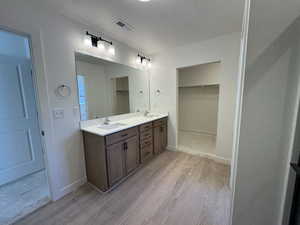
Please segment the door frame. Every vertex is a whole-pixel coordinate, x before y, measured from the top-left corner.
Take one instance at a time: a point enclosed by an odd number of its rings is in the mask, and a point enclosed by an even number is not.
[[[248,32],[249,28],[250,14],[251,0],[245,0],[244,8],[243,13],[243,19],[241,36],[240,43],[240,47],[238,69],[237,95],[235,101],[236,103],[235,118],[233,130],[233,150],[231,170],[230,184],[232,188],[232,195],[231,200],[230,213],[229,224],[232,225],[233,223],[234,212],[235,204],[234,205],[235,200],[236,188],[235,189],[236,184],[237,174],[237,165],[238,161],[240,132],[242,113],[243,105],[244,87],[246,67],[247,48],[248,40]]]
[[[28,39],[30,57],[32,66],[31,71],[32,69],[32,76],[34,91],[35,98],[38,115],[38,124],[40,133],[39,136],[42,146],[43,157],[45,168],[47,185],[49,189],[49,200],[53,200],[54,198],[53,188],[49,169],[49,154],[47,146],[48,146],[47,142],[49,142],[52,135],[51,128],[44,123],[47,121],[52,121],[49,112],[50,107],[49,102],[47,91],[47,83],[44,68],[43,57],[42,53],[40,59],[35,55],[40,55],[36,51],[33,45],[32,35],[26,32],[21,31],[13,28],[0,25],[0,30],[8,32],[25,37]],[[46,133],[47,135],[42,136],[42,132]],[[46,99],[46,101],[41,101],[41,99]],[[40,39],[40,32],[39,34],[39,41]],[[39,47],[41,48],[41,43]],[[48,139],[48,134],[50,134]]]
[[[217,60],[210,60],[203,62],[186,66],[178,67],[176,67],[176,116],[176,125],[177,123],[176,132],[176,148],[178,148],[179,140],[179,87],[179,70],[182,69],[191,67],[204,65],[212,63],[220,63],[222,68],[223,66],[222,62],[223,63],[221,59]],[[220,111],[220,101],[218,98],[218,104],[217,121],[217,125],[216,140],[217,142],[218,132],[219,123]],[[220,94],[221,84],[218,84],[219,90],[219,96]]]

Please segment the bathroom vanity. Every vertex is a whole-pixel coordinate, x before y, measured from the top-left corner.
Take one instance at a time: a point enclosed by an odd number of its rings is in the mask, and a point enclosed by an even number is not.
[[[105,192],[110,190],[116,186],[154,157],[164,151],[167,145],[167,122],[168,114],[156,113],[149,113],[150,103],[150,80],[148,71],[142,68],[138,68],[109,61],[82,53],[75,53],[78,96],[81,122],[80,123],[84,141],[85,156],[87,179],[90,184],[99,190]]]
[[[134,117],[105,125],[97,125],[87,126],[82,128],[84,140],[85,157],[87,177],[88,182],[97,189],[105,192],[110,190],[125,180],[142,166],[154,157],[164,151],[167,145],[167,115],[157,115],[159,116],[147,117]]]

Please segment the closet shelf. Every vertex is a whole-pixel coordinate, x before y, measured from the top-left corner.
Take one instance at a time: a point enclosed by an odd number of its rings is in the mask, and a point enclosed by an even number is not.
[[[196,87],[194,88],[199,87],[205,87],[203,88],[208,87],[217,87],[220,85],[218,84],[212,84],[202,85],[198,84],[200,85],[179,85],[178,88],[191,88]]]
[[[115,90],[118,92],[129,92],[129,90]]]

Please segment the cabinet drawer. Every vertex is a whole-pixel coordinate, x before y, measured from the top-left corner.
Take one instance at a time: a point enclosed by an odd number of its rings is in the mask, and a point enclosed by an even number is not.
[[[153,122],[153,126],[155,127],[165,125],[167,123],[167,119],[165,118],[161,119],[160,119]]]
[[[148,130],[152,128],[153,126],[152,122],[150,122],[139,126],[140,130],[140,132],[143,132]]]
[[[153,130],[151,129],[144,132],[141,132],[140,135],[140,141],[144,140],[145,139],[152,138],[153,136]]]
[[[153,144],[153,139],[154,138],[151,137],[147,138],[143,140],[140,141],[141,148],[144,148],[145,147]]]
[[[147,161],[148,160],[153,157],[153,145],[150,145],[141,149],[141,163],[143,163]]]
[[[134,136],[138,134],[138,130],[137,127],[133,127],[135,128],[132,128],[122,131],[106,136],[106,145],[110,145],[118,142],[128,138]]]

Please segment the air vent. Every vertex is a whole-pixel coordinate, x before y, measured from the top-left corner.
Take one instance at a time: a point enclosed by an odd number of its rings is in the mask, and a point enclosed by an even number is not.
[[[120,20],[117,20],[115,24],[119,26],[119,27],[128,31],[134,31],[134,27],[124,21],[119,19]]]
[[[116,24],[123,28],[125,25],[126,24],[120,21],[119,20]]]

